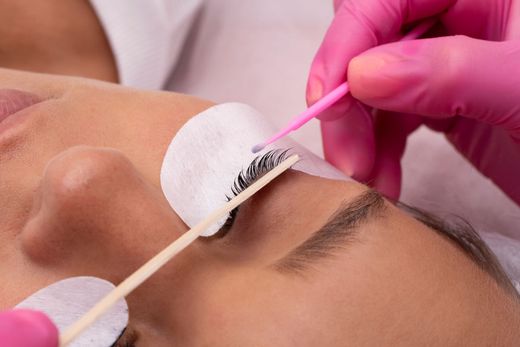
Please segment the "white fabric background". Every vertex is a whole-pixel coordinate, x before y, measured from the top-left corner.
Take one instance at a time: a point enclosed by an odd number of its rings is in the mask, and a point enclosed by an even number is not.
[[[156,89],[163,86],[182,49],[185,38],[191,27],[195,16],[203,0],[89,0],[104,28],[115,58],[121,84],[131,86],[148,89]]]

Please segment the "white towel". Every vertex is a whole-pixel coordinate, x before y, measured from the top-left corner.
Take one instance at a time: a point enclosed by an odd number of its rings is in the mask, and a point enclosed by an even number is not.
[[[97,14],[104,29],[113,52],[121,84],[123,85],[148,89],[161,89],[165,83],[182,50],[185,39],[191,27],[203,0],[91,0],[92,5]]]

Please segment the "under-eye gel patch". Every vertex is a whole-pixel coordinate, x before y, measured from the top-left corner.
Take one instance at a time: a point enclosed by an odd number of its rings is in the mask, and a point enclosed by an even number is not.
[[[163,193],[174,210],[189,227],[193,227],[215,210],[227,202],[227,197],[233,196],[231,188],[237,176],[242,169],[246,169],[255,158],[275,149],[290,149],[289,154],[300,154],[301,160],[292,168],[311,175],[338,180],[349,180],[347,177],[329,164],[289,138],[282,139],[255,154],[251,153],[251,147],[272,135],[276,130],[264,116],[250,106],[239,103],[227,103],[214,106],[191,118],[175,135],[168,148],[163,161],[160,178]],[[224,218],[204,232],[202,236],[210,236],[217,232],[227,219]]]
[[[114,284],[99,278],[82,276],[64,279],[39,290],[18,304],[15,308],[31,309],[40,311],[46,314],[57,327],[61,333],[87,313],[90,309],[115,288]],[[128,324],[128,307],[125,300],[121,299],[72,342],[67,346],[74,347],[107,347],[112,346],[122,333]]]

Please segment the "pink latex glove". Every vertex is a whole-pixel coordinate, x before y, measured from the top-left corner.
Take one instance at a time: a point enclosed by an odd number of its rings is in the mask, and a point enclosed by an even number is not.
[[[308,103],[312,103],[348,78],[352,95],[363,103],[355,102],[351,95],[320,117],[326,159],[348,174],[359,180],[367,182],[388,196],[395,198],[399,196],[401,181],[400,160],[405,149],[407,136],[422,124],[445,133],[448,139],[475,167],[492,180],[509,196],[520,204],[520,72],[520,41],[514,41],[520,38],[520,5],[518,0],[337,0],[335,4],[336,14],[312,65],[307,92]],[[423,19],[435,15],[441,23],[430,31],[429,36],[456,34],[466,35],[402,42],[397,42],[403,28]]]
[[[26,310],[14,310],[0,313],[0,345],[3,347],[58,347],[58,333],[57,329],[51,321],[42,313],[36,311]]]

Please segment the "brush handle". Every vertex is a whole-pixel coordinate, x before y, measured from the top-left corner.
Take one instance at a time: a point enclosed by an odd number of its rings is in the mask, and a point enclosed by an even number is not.
[[[306,110],[293,119],[288,125],[287,128],[291,128],[291,131],[296,130],[313,118],[314,118],[322,112],[330,107],[349,92],[348,82],[344,82],[329,93],[324,96],[312,105]],[[434,24],[436,20],[434,19],[428,19],[417,26],[407,34],[400,39],[400,41],[404,41],[416,39],[426,33]]]
[[[337,87],[329,93],[320,99],[299,115],[289,123],[288,127],[293,131],[299,129],[300,127],[319,114],[330,107],[349,92],[349,87],[347,82],[344,82]]]
[[[287,135],[287,134],[298,129],[312,119],[316,117],[322,112],[330,107],[349,92],[349,87],[347,82],[344,82],[316,102],[289,122],[289,124],[264,142],[256,145],[252,147],[252,152],[256,153],[263,149],[268,145]],[[417,26],[407,34],[402,37],[400,41],[404,41],[416,39],[427,32],[436,23],[436,19],[432,18],[427,20],[426,20]]]

